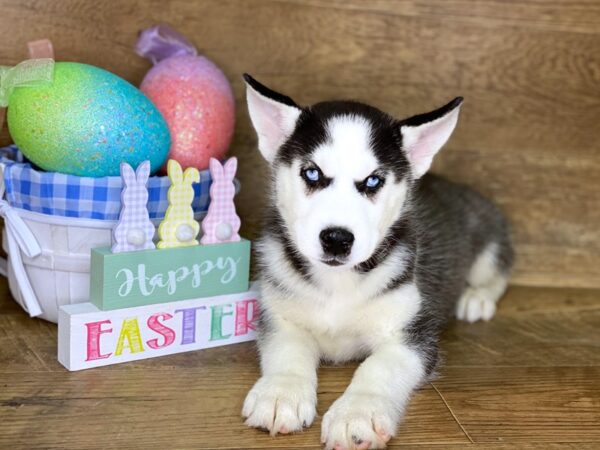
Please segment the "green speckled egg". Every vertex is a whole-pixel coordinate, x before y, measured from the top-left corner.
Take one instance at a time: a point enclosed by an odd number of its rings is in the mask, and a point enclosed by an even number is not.
[[[9,130],[14,141],[28,159],[45,170],[83,176],[97,177],[119,175],[120,163],[124,161],[135,167],[144,160],[149,160],[153,172],[159,169],[166,159],[170,146],[170,137],[167,124],[152,102],[138,89],[123,79],[107,71],[90,65],[67,62],[59,62],[54,64],[54,79],[51,85],[15,88],[10,97],[7,117]]]

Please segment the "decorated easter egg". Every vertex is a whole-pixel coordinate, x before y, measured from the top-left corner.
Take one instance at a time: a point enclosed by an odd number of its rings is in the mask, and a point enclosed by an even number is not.
[[[210,157],[222,159],[227,151],[233,136],[235,117],[235,101],[231,86],[224,74],[215,64],[206,57],[198,56],[195,48],[183,36],[167,27],[159,26],[143,31],[138,41],[137,50],[140,55],[150,58],[155,64],[144,78],[140,88],[155,104],[167,122],[170,130],[172,141],[168,159],[176,159],[183,168],[194,167],[202,170],[208,168]]]
[[[138,89],[121,78],[107,71],[90,65],[68,62],[56,62],[54,66],[53,81],[48,84],[15,88],[8,102],[8,128],[14,141],[28,159],[44,170],[83,176],[97,177],[119,175],[121,161],[135,167],[145,160],[150,161],[152,171],[158,170],[166,159],[170,146],[170,137],[167,124],[152,102]]]

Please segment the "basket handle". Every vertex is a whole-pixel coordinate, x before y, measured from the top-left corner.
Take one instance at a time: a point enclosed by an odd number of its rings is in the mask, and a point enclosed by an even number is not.
[[[0,162],[0,216],[4,218],[8,250],[10,257],[10,264],[16,279],[19,288],[23,298],[25,308],[31,317],[42,315],[42,310],[33,290],[22,261],[21,252],[32,258],[37,256],[42,252],[38,242],[25,223],[17,213],[4,198],[5,189],[4,180],[4,171],[5,165]],[[8,276],[8,263],[3,257],[0,261],[0,270],[2,275]]]

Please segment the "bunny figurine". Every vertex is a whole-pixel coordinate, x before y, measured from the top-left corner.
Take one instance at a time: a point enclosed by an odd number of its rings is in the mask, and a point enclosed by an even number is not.
[[[169,204],[164,219],[159,226],[158,231],[160,239],[157,245],[160,248],[184,247],[187,246],[198,245],[196,238],[200,230],[200,226],[194,218],[194,212],[191,205],[194,198],[194,192],[192,184],[200,182],[200,176],[197,168],[189,167],[183,172],[179,163],[175,160],[169,160],[167,166],[167,170],[171,185],[168,191],[168,200]]]
[[[210,202],[207,214],[202,223],[203,236],[201,239],[201,244],[209,244],[240,241],[239,230],[241,222],[236,212],[234,201],[235,190],[234,179],[237,167],[237,159],[233,157],[226,162],[224,166],[215,158],[211,158],[209,166],[212,179],[210,191]]]
[[[121,163],[120,170],[123,183],[121,198],[122,205],[119,220],[113,231],[114,243],[112,247],[113,253],[150,249],[154,249],[155,245],[152,240],[156,229],[150,220],[147,205],[148,197],[147,184],[151,167],[149,161],[144,161],[138,167],[136,172],[125,162]]]

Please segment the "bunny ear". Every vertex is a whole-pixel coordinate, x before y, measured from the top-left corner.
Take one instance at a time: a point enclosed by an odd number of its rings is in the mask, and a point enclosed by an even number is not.
[[[224,166],[224,172],[227,179],[232,180],[234,179],[236,172],[237,168],[237,164],[238,162],[236,157],[230,157]]]
[[[150,173],[151,168],[150,163],[148,160],[141,162],[136,171],[136,175],[137,183],[141,185],[145,185],[147,183]]]
[[[167,171],[172,184],[180,184],[183,180],[183,175],[181,167],[179,163],[175,160],[172,159],[168,161],[167,167]]]
[[[199,171],[195,168],[194,167],[190,167],[185,170],[184,175],[184,179],[186,183],[190,184],[195,183],[199,183],[200,179]]]
[[[132,168],[128,163],[124,162],[122,162],[120,166],[120,170],[122,179],[125,185],[130,186],[135,185],[136,181],[136,177],[135,173]]]
[[[223,167],[219,161],[215,158],[210,158],[209,165],[211,176],[214,179],[222,178],[224,172]]]

